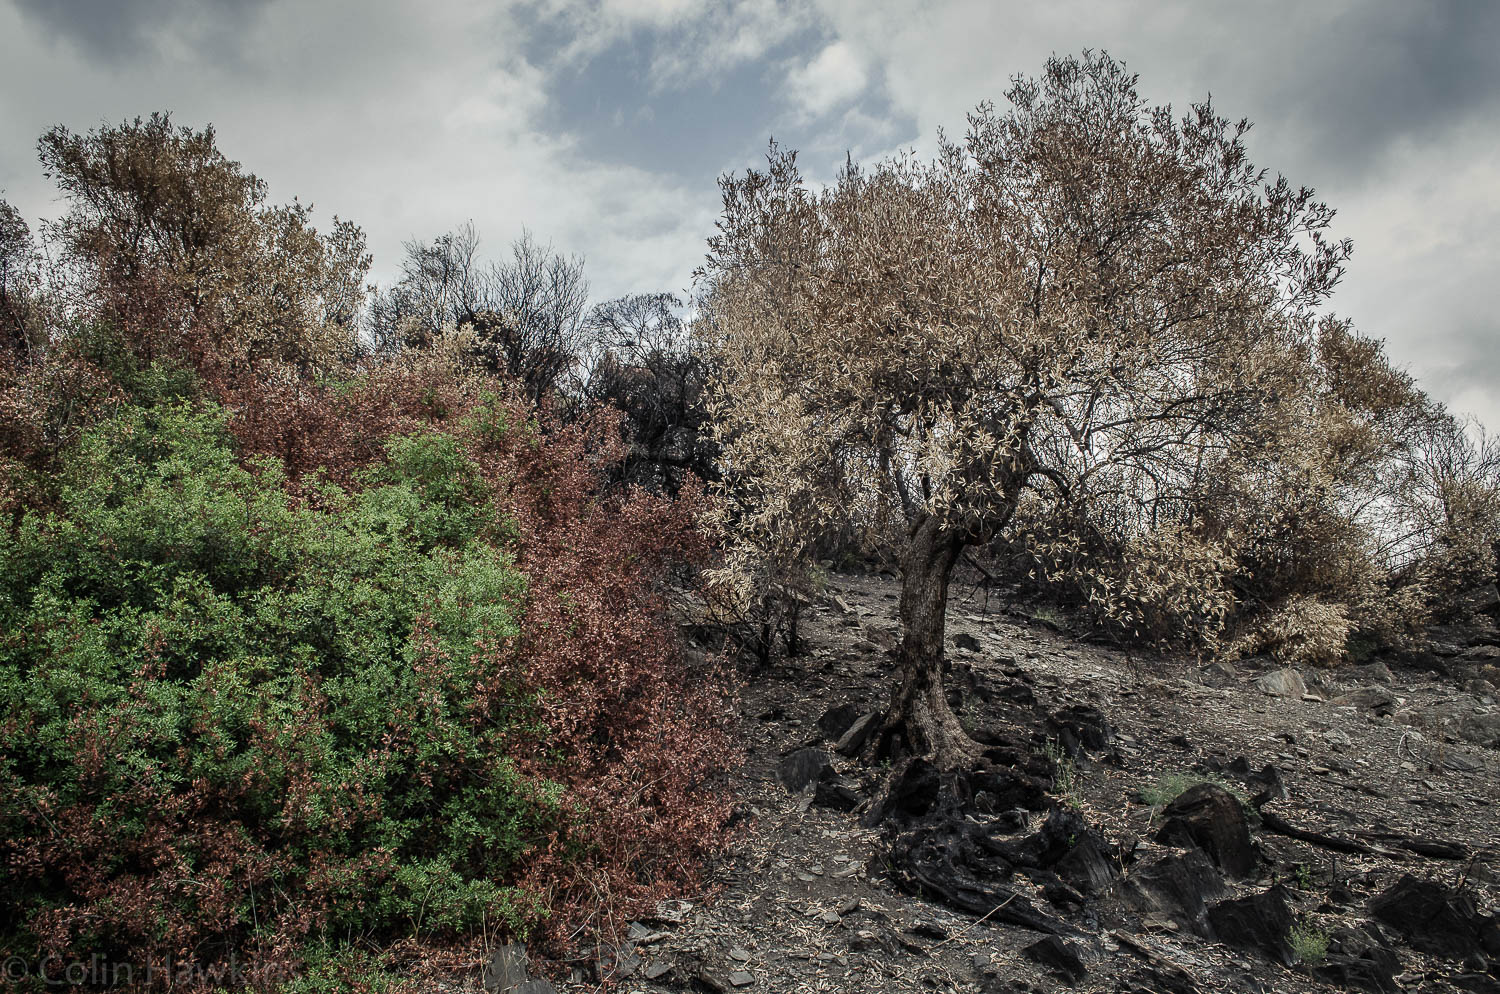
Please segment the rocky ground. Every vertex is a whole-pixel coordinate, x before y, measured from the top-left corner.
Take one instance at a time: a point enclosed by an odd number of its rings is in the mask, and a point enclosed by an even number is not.
[[[1500,726],[1495,688],[1500,635],[1493,627],[1438,631],[1437,655],[1300,674],[1252,659],[1230,667],[1131,655],[1071,638],[1052,617],[1027,617],[971,591],[949,608],[949,654],[961,721],[989,750],[974,771],[944,775],[919,762],[869,768],[855,759],[867,721],[889,692],[897,585],[889,576],[837,576],[802,626],[807,651],[747,679],[742,710],[746,764],[736,775],[742,840],[716,869],[714,891],[632,925],[628,946],[576,969],[561,989],[595,989],[602,973],[613,990],[649,992],[980,991],[1307,991],[1500,991]],[[522,975],[500,961],[489,986],[504,988]]]

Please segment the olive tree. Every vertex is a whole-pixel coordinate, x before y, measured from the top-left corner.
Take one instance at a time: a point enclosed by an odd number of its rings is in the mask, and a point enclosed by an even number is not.
[[[1147,510],[1189,546],[1192,521],[1162,522],[1175,494],[1189,494],[1208,466],[1270,431],[1264,411],[1304,379],[1312,314],[1337,282],[1351,246],[1325,236],[1333,213],[1304,190],[1251,164],[1243,140],[1248,123],[1231,124],[1205,103],[1180,116],[1142,101],[1135,76],[1103,53],[1051,59],[1039,79],[1018,79],[1003,113],[987,103],[972,114],[964,141],[942,140],[934,161],[903,155],[863,169],[850,162],[828,187],[815,189],[802,179],[794,154],[772,147],[767,168],[722,178],[723,210],[700,279],[699,329],[719,367],[714,409],[726,483],[725,522],[732,540],[723,580],[744,585],[799,561],[830,526],[854,522],[890,539],[901,569],[899,675],[880,742],[956,764],[975,749],[948,706],[943,685],[944,621],[950,578],[963,551],[1003,533],[1023,499],[1073,504],[1103,501]]]

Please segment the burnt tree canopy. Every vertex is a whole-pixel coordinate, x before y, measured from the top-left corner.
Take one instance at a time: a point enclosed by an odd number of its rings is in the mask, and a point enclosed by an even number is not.
[[[902,572],[900,674],[887,730],[914,751],[956,761],[973,748],[945,701],[942,684],[943,616],[951,571],[965,547],[990,541],[1007,527],[1022,500],[1118,502],[1146,519],[1189,492],[1208,466],[1230,457],[1267,430],[1264,411],[1303,383],[1315,310],[1339,279],[1350,245],[1325,237],[1333,213],[1311,194],[1251,164],[1242,139],[1249,124],[1229,122],[1203,103],[1180,116],[1142,101],[1133,74],[1104,54],[1050,60],[1040,78],[1018,80],[1004,112],[985,104],[972,114],[964,141],[944,140],[934,161],[904,155],[863,168],[851,162],[826,189],[805,183],[793,154],[773,146],[765,169],[722,178],[723,209],[701,277],[701,316],[696,326],[719,364],[715,410],[725,472],[735,479],[725,520],[734,541],[723,579],[746,587],[807,553],[818,535],[851,519],[884,535],[898,548]],[[1195,541],[1185,524],[1177,541]]]

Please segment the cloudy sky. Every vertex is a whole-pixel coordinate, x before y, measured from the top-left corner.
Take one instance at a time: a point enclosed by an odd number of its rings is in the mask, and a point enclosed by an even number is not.
[[[847,153],[866,159],[907,147],[930,152],[938,127],[961,133],[965,111],[983,99],[1001,100],[1012,75],[1038,72],[1047,55],[1102,47],[1137,71],[1147,98],[1182,106],[1211,94],[1221,113],[1257,122],[1249,143],[1256,161],[1318,191],[1338,212],[1337,233],[1355,239],[1355,260],[1332,306],[1377,338],[1437,396],[1500,431],[1500,321],[1495,312],[1500,261],[1500,4],[1472,0],[1219,3],[1080,0],[386,0],[0,0],[0,192],[34,221],[60,210],[35,158],[35,138],[57,122],[79,131],[164,109],[186,124],[215,124],[222,150],[270,182],[273,200],[302,199],[365,226],[382,281],[395,271],[405,239],[428,238],[472,219],[495,254],[525,227],[559,249],[584,256],[595,295],[687,287],[717,212],[716,176],[758,163],[770,136],[799,150],[812,178],[830,177]]]

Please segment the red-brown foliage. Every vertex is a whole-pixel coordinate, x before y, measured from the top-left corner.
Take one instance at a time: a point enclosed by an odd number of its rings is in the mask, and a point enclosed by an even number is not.
[[[705,857],[721,840],[726,809],[714,797],[711,775],[724,768],[730,752],[724,730],[725,701],[705,674],[685,674],[679,644],[667,627],[660,581],[675,566],[700,562],[708,550],[695,524],[702,488],[690,489],[674,501],[639,492],[604,500],[597,493],[601,466],[613,463],[621,453],[601,450],[620,433],[607,414],[539,435],[524,430],[507,432],[496,442],[475,439],[486,473],[497,483],[509,482],[504,503],[518,524],[522,566],[531,581],[524,635],[510,650],[544,690],[543,713],[547,730],[527,759],[557,779],[555,760],[541,761],[541,753],[561,747],[568,758],[566,783],[588,810],[594,853],[585,861],[564,857],[560,846],[535,865],[527,883],[561,913],[549,937],[560,943],[573,927],[606,931],[670,892],[695,883]],[[524,410],[510,405],[510,418],[524,417]]]
[[[609,934],[668,894],[696,886],[705,860],[724,839],[728,805],[718,780],[731,757],[725,675],[687,662],[666,606],[666,578],[692,573],[708,551],[696,525],[703,491],[690,485],[677,500],[604,486],[622,444],[615,416],[603,412],[566,425],[532,408],[496,380],[457,379],[435,371],[377,369],[339,385],[250,381],[209,389],[224,399],[243,459],[272,456],[284,463],[292,491],[317,499],[308,476],[317,470],[347,489],[361,487],[391,438],[435,428],[461,441],[493,496],[495,518],[509,524],[496,539],[512,552],[527,584],[517,637],[474,647],[474,722],[487,723],[514,698],[515,681],[540,692],[535,717],[508,738],[507,754],[522,777],[562,786],[568,813],[541,848],[528,854],[514,883],[549,913],[531,939],[558,954]],[[66,960],[106,951],[111,959],[167,976],[170,963],[238,964],[242,980],[267,989],[296,969],[302,944],[340,919],[342,905],[391,877],[386,855],[378,850],[354,857],[335,852],[334,836],[372,820],[381,802],[347,781],[333,794],[306,769],[294,743],[325,728],[325,701],[309,681],[296,728],[274,720],[253,729],[255,762],[234,787],[146,778],[132,804],[154,812],[142,831],[123,827],[105,802],[58,804],[39,794],[27,841],[7,846],[8,869],[33,881],[53,879],[70,900],[30,922],[45,951]],[[136,728],[104,729],[80,721],[73,747],[83,773],[104,763]],[[446,934],[397,939],[403,959],[464,950],[495,937]],[[288,879],[286,836],[290,830],[313,861],[298,893],[276,895],[266,881]],[[270,789],[284,802],[274,830],[240,821],[247,804]],[[242,913],[246,892],[257,892],[260,937],[246,946]],[[434,652],[421,679],[448,680],[452,663]],[[309,799],[327,818],[305,826],[294,814]],[[398,714],[383,752],[406,750]],[[142,696],[137,713],[149,722],[153,706]]]

